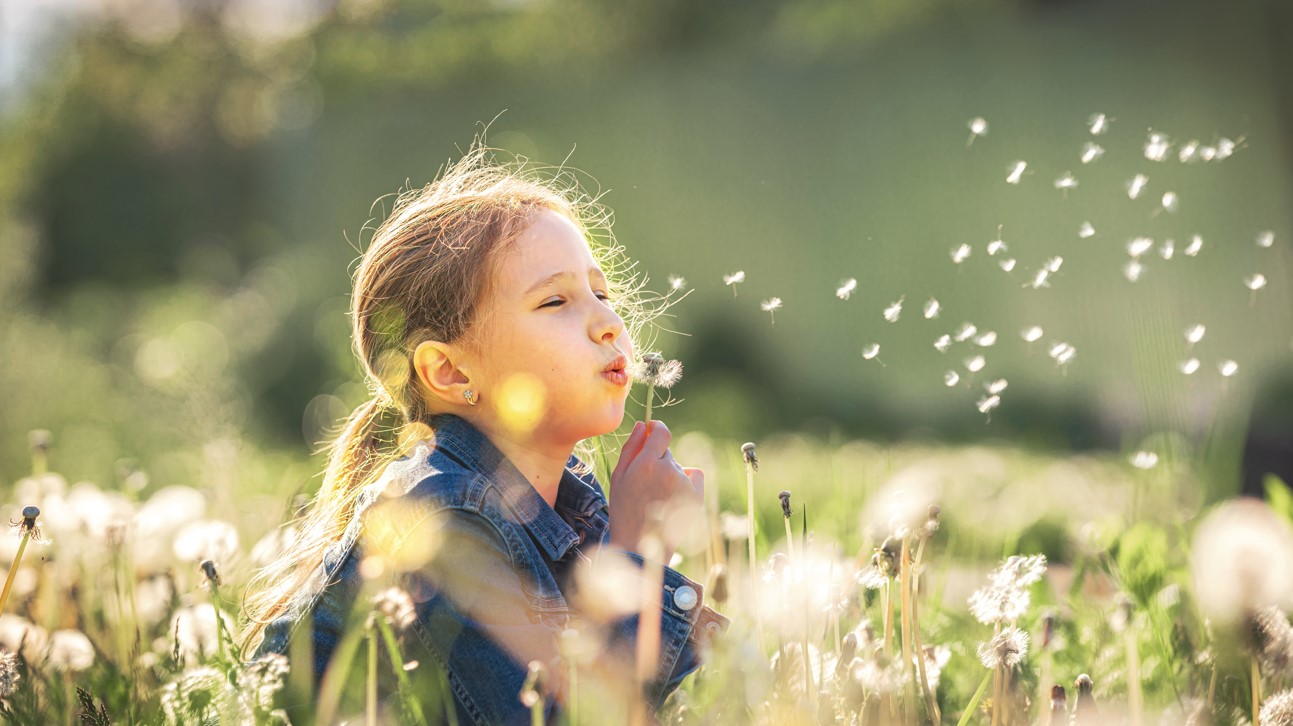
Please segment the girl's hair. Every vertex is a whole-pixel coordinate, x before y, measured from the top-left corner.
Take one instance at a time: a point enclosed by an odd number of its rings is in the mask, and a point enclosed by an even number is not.
[[[407,444],[431,435],[429,410],[412,363],[412,352],[424,339],[472,344],[479,305],[490,292],[501,251],[527,228],[535,214],[548,209],[565,215],[583,231],[595,258],[608,276],[610,294],[631,338],[663,306],[650,310],[638,279],[610,231],[612,214],[582,190],[571,172],[558,168],[553,175],[533,166],[522,156],[502,164],[478,136],[467,153],[428,186],[399,194],[389,216],[376,228],[355,274],[351,306],[353,342],[373,397],[352,411],[332,444],[322,485],[310,509],[294,523],[297,533],[287,551],[253,578],[243,609],[248,622],[241,638],[244,657],[255,653],[268,623],[288,610],[296,593],[322,561],[326,547],[339,539],[353,519],[359,494]]]

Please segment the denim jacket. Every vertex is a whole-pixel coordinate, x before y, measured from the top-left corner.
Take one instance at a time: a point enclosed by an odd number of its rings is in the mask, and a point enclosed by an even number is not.
[[[381,476],[361,493],[354,519],[341,538],[326,551],[321,564],[284,614],[269,623],[256,656],[273,652],[287,654],[292,633],[306,616],[311,620],[314,678],[318,683],[343,635],[360,592],[364,521],[377,501],[396,496],[404,520],[436,533],[435,555],[404,582],[413,598],[416,614],[404,657],[429,660],[445,670],[460,721],[474,724],[529,723],[530,713],[518,700],[531,660],[556,665],[562,631],[579,620],[567,600],[573,588],[576,565],[597,557],[625,557],[635,568],[644,565],[640,555],[609,548],[608,503],[594,475],[575,473],[581,462],[572,456],[561,479],[555,505],[550,507],[511,462],[477,428],[458,416],[444,415],[433,420],[434,440],[417,441],[410,453],[390,463]],[[645,698],[656,709],[699,664],[706,638],[727,628],[728,620],[704,605],[702,586],[665,566],[661,599],[659,658],[654,681],[646,685]],[[606,657],[632,665],[636,648],[638,615],[616,616],[608,629]],[[550,693],[545,704],[546,723],[562,708]]]

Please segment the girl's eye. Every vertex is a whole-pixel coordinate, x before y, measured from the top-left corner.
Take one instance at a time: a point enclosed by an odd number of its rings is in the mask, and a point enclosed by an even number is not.
[[[541,308],[556,307],[562,305],[565,301],[559,298],[558,298],[545,302],[539,306]]]
[[[598,298],[599,299],[605,302],[610,302],[611,298],[609,294],[603,291],[599,291],[595,293]]]

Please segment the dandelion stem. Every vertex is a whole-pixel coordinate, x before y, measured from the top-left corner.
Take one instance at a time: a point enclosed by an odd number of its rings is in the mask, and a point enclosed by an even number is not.
[[[13,562],[3,587],[3,591],[0,591],[0,613],[4,612],[4,608],[9,597],[15,577],[18,571],[25,548],[31,536],[31,529],[25,527]]]
[[[1140,726],[1142,719],[1142,698],[1140,664],[1134,628],[1128,626],[1124,631],[1128,674],[1129,702],[1133,726]]]
[[[644,422],[649,423],[652,419],[652,414],[655,383],[650,381],[647,386],[645,409]]]
[[[993,687],[992,710],[992,718],[991,722],[992,726],[996,726],[999,724],[1001,695],[1003,690],[1001,681],[1000,666],[996,666],[993,670]]]
[[[1260,678],[1260,672],[1257,658],[1255,656],[1251,658],[1251,674],[1252,686],[1251,690],[1252,702],[1252,722],[1253,726],[1260,726],[1261,681]]]
[[[978,688],[975,692],[958,722],[957,726],[967,726],[970,722],[984,693],[988,686],[990,681],[995,681],[995,669],[986,673]]]
[[[643,576],[637,635],[636,670],[640,695],[653,682],[658,666],[661,629],[663,581],[664,577],[662,560],[664,556],[663,547],[658,535],[659,511],[649,518],[651,529],[640,545],[643,557]],[[641,708],[634,712],[641,716]]]
[[[911,587],[911,571],[909,563],[910,552],[910,535],[905,535],[902,540],[899,573],[900,577],[901,615],[902,651],[904,666],[904,705],[907,719],[914,719],[915,712],[913,666],[912,656]]]
[[[752,616],[755,621],[761,650],[765,647],[761,621],[758,610],[757,587],[758,573],[756,541],[754,485],[755,464],[752,459],[752,450],[753,444],[748,444],[751,448],[751,452],[745,456],[745,465],[747,477],[747,515],[750,595],[749,600]]]
[[[377,617],[373,616],[369,619],[367,638],[368,643],[367,662],[366,695],[366,718],[365,723],[369,726],[376,726],[377,722],[377,661],[378,647],[375,621]]]
[[[401,700],[403,704],[409,711],[415,723],[426,723],[420,700],[412,687],[399,646],[389,622],[385,618],[377,617],[376,623],[392,665],[392,669],[401,691]],[[450,703],[448,710],[451,723],[456,726],[456,711]]]

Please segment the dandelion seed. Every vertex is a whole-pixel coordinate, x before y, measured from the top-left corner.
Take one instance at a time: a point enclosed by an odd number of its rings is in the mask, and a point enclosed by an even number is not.
[[[1169,191],[1164,193],[1161,198],[1161,204],[1163,209],[1168,212],[1171,213],[1175,212],[1178,204],[1178,195],[1174,192]]]
[[[1148,177],[1143,174],[1138,174],[1127,183],[1127,189],[1128,197],[1133,200],[1137,199],[1143,190],[1148,181]]]
[[[1138,260],[1132,260],[1124,265],[1123,272],[1125,277],[1132,282],[1138,282],[1144,271],[1144,267]]]
[[[1197,256],[1203,245],[1203,238],[1199,235],[1193,235],[1189,244],[1184,251],[1184,255],[1192,257]]]
[[[883,318],[889,322],[897,322],[900,316],[905,298],[905,294],[896,301],[884,309],[883,314]]]
[[[1190,358],[1178,364],[1179,370],[1185,375],[1192,375],[1199,370],[1201,364],[1198,358]]]
[[[943,378],[945,386],[950,387],[956,386],[960,379],[960,377],[958,373],[954,371],[947,371]]]
[[[1076,349],[1071,345],[1065,342],[1061,342],[1053,345],[1048,352],[1049,356],[1055,361],[1057,365],[1063,366],[1070,362],[1076,354]]]
[[[1266,278],[1261,273],[1256,273],[1244,280],[1244,285],[1254,292],[1264,287],[1267,282]]]
[[[1021,337],[1027,342],[1031,343],[1043,338],[1044,332],[1042,328],[1038,326],[1032,326],[1021,331]]]
[[[955,338],[956,342],[963,342],[977,334],[978,330],[976,326],[967,322],[961,325],[955,334]]]
[[[1054,181],[1055,188],[1065,192],[1071,189],[1077,188],[1079,184],[1078,180],[1073,176],[1071,172],[1066,172]]]
[[[975,338],[974,342],[981,347],[990,347],[995,344],[997,337],[997,333],[994,331],[987,331]]]
[[[1259,247],[1268,248],[1272,247],[1275,238],[1274,231],[1267,230],[1258,234],[1256,238],[1256,243]]]
[[[950,347],[952,340],[950,336],[945,334],[936,339],[933,346],[941,353],[945,352]]]
[[[1019,183],[1022,176],[1027,167],[1027,163],[1024,161],[1017,161],[1012,164],[1006,180],[1008,184],[1016,185]]]
[[[970,120],[967,125],[971,132],[967,145],[968,147],[978,136],[985,136],[988,132],[988,123],[983,117],[977,117]]]
[[[1188,343],[1192,345],[1201,341],[1205,335],[1206,331],[1206,326],[1202,324],[1196,324],[1186,329],[1185,333],[1185,337]]]
[[[668,282],[672,291],[680,291],[686,287],[686,281],[683,277],[675,275],[668,275]]]
[[[979,399],[976,403],[976,407],[979,412],[986,415],[999,406],[1000,402],[1000,396],[996,395],[991,395]]]
[[[1159,251],[1160,256],[1165,260],[1171,260],[1175,252],[1175,247],[1174,240],[1170,239],[1166,239],[1160,246]]]
[[[724,276],[723,277],[724,284],[733,288],[734,298],[737,294],[736,285],[745,281],[746,276],[744,271],[738,271]]]
[[[850,278],[841,283],[841,285],[837,288],[835,293],[836,297],[842,300],[848,300],[856,288],[858,283],[856,279]]]
[[[1031,282],[1025,284],[1025,286],[1035,289],[1039,289],[1045,287],[1050,287],[1048,280],[1051,273],[1048,269],[1044,268],[1036,272]]]
[[[1105,151],[1103,147],[1093,142],[1086,142],[1083,148],[1081,158],[1081,163],[1088,164],[1102,157]]]
[[[1199,142],[1196,140],[1190,140],[1179,149],[1178,156],[1181,163],[1192,163],[1198,161]]]
[[[1078,236],[1082,239],[1087,239],[1095,235],[1095,230],[1090,222],[1083,222],[1078,232]]]
[[[1156,453],[1148,451],[1137,451],[1130,459],[1130,463],[1136,468],[1144,470],[1150,469],[1157,465],[1159,458]]]
[[[986,386],[986,390],[991,394],[995,395],[999,394],[1007,388],[1008,384],[1006,379],[998,379],[993,381]]]
[[[931,298],[924,304],[923,312],[925,319],[933,319],[938,317],[941,305],[935,298]]]
[[[1233,154],[1236,148],[1236,142],[1230,139],[1223,137],[1218,141],[1215,152],[1215,160],[1222,160],[1227,158]]]
[[[1108,126],[1112,119],[1101,113],[1096,113],[1089,118],[1088,125],[1091,135],[1102,135],[1108,130]]]
[[[782,300],[778,297],[772,297],[762,302],[760,306],[764,312],[769,312],[771,316],[773,325],[775,323],[775,311],[782,307]]]
[[[1009,669],[1013,669],[1021,663],[1027,652],[1029,640],[1028,633],[1016,627],[1007,627],[997,634],[988,642],[980,645],[978,651],[978,656],[981,663],[986,669],[993,670],[1002,667]]]
[[[1226,359],[1219,362],[1218,367],[1220,374],[1224,377],[1231,377],[1238,371],[1238,364],[1233,360]]]
[[[1013,258],[1007,258],[999,261],[999,265],[1003,271],[1008,272],[1012,271],[1016,265],[1016,260]]]
[[[1064,261],[1062,257],[1058,256],[1054,256],[1045,261],[1043,264],[1044,269],[1051,273],[1055,273],[1059,271]]]
[[[665,359],[659,352],[647,352],[626,367],[626,371],[632,379],[636,380],[645,385],[656,388],[670,389],[679,381],[683,372],[683,364],[677,360]]]
[[[977,355],[969,358],[964,361],[964,367],[970,372],[977,372],[983,369],[986,363],[985,357],[981,355]]]
[[[1002,239],[996,239],[989,242],[986,247],[986,250],[989,256],[994,256],[998,253],[1008,251],[1008,246]]]
[[[1138,258],[1153,248],[1154,244],[1154,239],[1147,237],[1137,237],[1127,243],[1127,250],[1130,256],[1134,258]]]
[[[950,251],[950,255],[953,262],[958,265],[962,264],[971,254],[972,250],[969,244],[962,244]]]
[[[875,359],[878,354],[880,347],[878,343],[872,343],[865,346],[862,350],[862,356],[867,360]]]
[[[1015,585],[999,586],[994,585],[976,590],[968,600],[970,612],[980,623],[986,624],[1013,621],[1025,614],[1030,603],[1030,595],[1026,589]]]
[[[1161,162],[1165,160],[1170,150],[1170,141],[1166,135],[1159,133],[1151,133],[1144,147],[1144,155],[1146,159],[1157,162]]]

